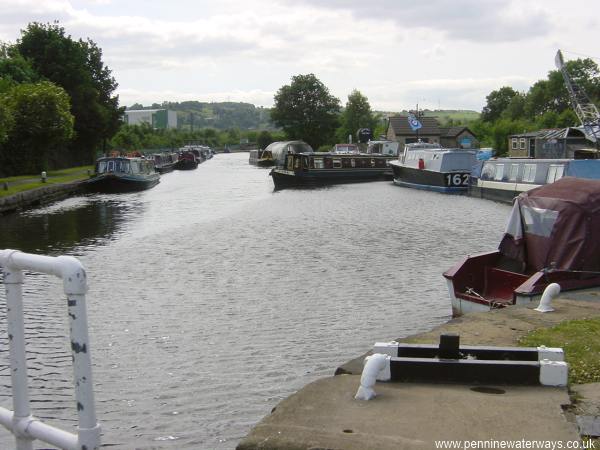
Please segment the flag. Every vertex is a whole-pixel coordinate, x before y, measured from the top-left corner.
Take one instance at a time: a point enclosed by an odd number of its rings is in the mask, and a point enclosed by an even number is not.
[[[415,131],[419,129],[422,128],[422,125],[420,121],[416,118],[414,114],[410,113],[409,113],[408,117],[408,121],[411,128],[414,132]]]

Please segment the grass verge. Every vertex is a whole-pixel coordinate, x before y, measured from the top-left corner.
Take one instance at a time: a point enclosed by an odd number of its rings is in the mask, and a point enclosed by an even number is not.
[[[569,384],[600,382],[600,318],[566,321],[553,327],[537,329],[518,340],[521,346],[534,347],[544,345],[548,347],[558,347],[563,348],[566,361],[569,365]]]
[[[47,172],[47,179],[46,183],[41,182],[40,175],[28,175],[4,178],[0,178],[0,198],[9,196],[17,193],[42,187],[52,184],[59,184],[88,179],[88,170],[93,172],[93,166],[89,165]],[[8,189],[4,189],[5,182],[8,186]]]

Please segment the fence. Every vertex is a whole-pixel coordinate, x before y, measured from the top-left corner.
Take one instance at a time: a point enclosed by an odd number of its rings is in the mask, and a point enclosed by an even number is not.
[[[53,257],[29,254],[13,250],[0,250],[0,266],[3,270],[7,307],[7,328],[9,340],[9,352],[11,371],[13,411],[0,407],[0,423],[15,435],[16,450],[33,450],[33,441],[37,439],[63,449],[74,450],[87,450],[98,449],[100,445],[100,428],[96,418],[93,388],[85,296],[87,289],[86,273],[82,264],[75,258],[67,256]],[[53,275],[62,279],[67,299],[77,412],[78,412],[78,433],[74,434],[46,424],[31,415],[29,400],[26,359],[22,292],[23,278],[23,269]]]

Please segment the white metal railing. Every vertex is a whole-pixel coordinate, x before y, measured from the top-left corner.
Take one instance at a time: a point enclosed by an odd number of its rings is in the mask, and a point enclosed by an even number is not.
[[[8,330],[13,403],[14,412],[0,407],[0,423],[15,435],[16,450],[33,450],[33,441],[37,439],[63,449],[74,450],[90,450],[100,448],[100,428],[96,418],[93,388],[85,296],[87,289],[86,273],[82,264],[74,257],[64,256],[53,257],[23,253],[15,250],[0,250],[0,267],[3,271],[7,306],[7,332]],[[46,424],[31,415],[29,401],[25,345],[23,305],[22,297],[23,269],[57,276],[63,280],[64,291],[67,297],[74,379],[78,416],[77,435]]]

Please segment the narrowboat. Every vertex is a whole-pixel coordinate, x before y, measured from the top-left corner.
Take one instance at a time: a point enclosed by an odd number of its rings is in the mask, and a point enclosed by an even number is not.
[[[454,317],[469,312],[483,311],[515,304],[526,305],[538,300],[546,287],[551,283],[558,283],[563,291],[590,288],[600,286],[600,180],[566,177],[551,184],[547,184],[522,193],[516,198],[509,216],[505,233],[496,251],[467,256],[443,274],[446,279]]]
[[[393,157],[360,153],[313,152],[308,144],[295,142],[284,146],[273,152],[278,165],[270,171],[276,190],[288,187],[316,186],[339,183],[371,181],[385,178],[391,175],[388,163]],[[306,149],[310,151],[297,151]]]
[[[178,156],[178,160],[175,165],[175,169],[180,170],[192,170],[197,168],[199,163],[198,159],[197,159],[195,154],[190,151],[181,151]]]
[[[390,162],[390,166],[393,172],[393,180],[396,185],[447,193],[466,193],[468,189],[471,170],[476,161],[477,152],[473,150],[453,148],[443,148],[436,144],[418,142],[405,145],[403,152],[398,159]]]
[[[521,193],[540,186],[551,183],[563,177],[569,176],[579,178],[600,179],[600,160],[594,159],[542,159],[520,158],[496,158],[483,161],[479,161],[472,169],[469,191],[470,196],[511,204],[514,198]]]
[[[155,170],[153,160],[135,157],[119,157],[104,157],[100,158],[96,161],[94,174],[86,183],[87,190],[94,192],[114,193],[138,191],[148,189],[158,184],[160,180],[160,176]]]
[[[175,153],[158,153],[153,155],[155,171],[161,174],[167,173],[173,171],[176,163],[178,159],[178,155]]]
[[[258,149],[254,149],[249,151],[249,164],[254,165],[261,167],[272,167],[275,163],[273,156],[270,150],[266,149],[262,150]]]

